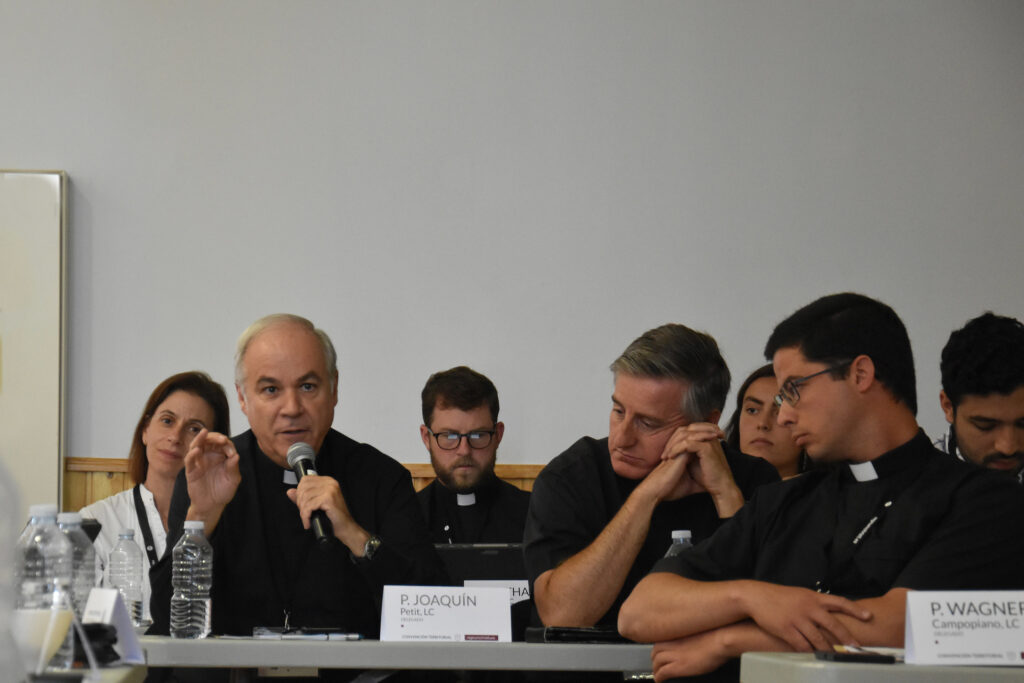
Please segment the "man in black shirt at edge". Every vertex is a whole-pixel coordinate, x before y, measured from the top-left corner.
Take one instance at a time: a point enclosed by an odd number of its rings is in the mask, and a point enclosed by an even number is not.
[[[717,425],[729,389],[730,374],[713,337],[678,324],[669,324],[650,330],[634,341],[610,367],[615,375],[608,439],[583,438],[548,464],[535,480],[524,538],[524,555],[539,619],[547,626],[587,627],[597,624],[614,626],[620,603],[670,545],[672,529],[690,529],[696,541],[706,537],[725,519],[736,513],[758,484],[778,481],[777,470],[764,460],[733,451],[723,451],[722,432]]]
[[[778,325],[765,346],[780,385],[778,422],[789,426],[797,442],[816,463],[835,464],[765,488],[710,539],[677,557],[663,559],[633,592],[619,613],[619,630],[636,641],[655,642],[653,665],[657,681],[712,672],[714,680],[736,680],[739,654],[748,651],[830,650],[833,643],[903,647],[906,592],[910,590],[1017,589],[1024,587],[1024,498],[1012,480],[946,457],[934,449],[916,422],[916,390],[910,342],[902,322],[888,306],[858,294],[837,294],[814,301]]]
[[[459,366],[430,376],[421,393],[423,423],[420,427],[421,438],[430,455],[431,463],[437,478],[417,494],[434,543],[521,543],[530,494],[499,478],[494,473],[497,450],[504,432],[504,424],[498,420],[499,404],[497,389],[487,377],[465,366]]]
[[[1019,320],[986,312],[952,333],[942,352],[940,366],[942,381],[940,405],[950,426],[946,434],[934,444],[937,448],[959,459],[1004,472],[1022,482],[1024,478],[1024,325]]]

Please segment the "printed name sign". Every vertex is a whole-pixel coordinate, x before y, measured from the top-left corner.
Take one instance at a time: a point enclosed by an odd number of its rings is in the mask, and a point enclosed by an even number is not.
[[[114,648],[124,662],[135,664],[144,664],[145,660],[127,608],[124,603],[118,590],[110,588],[91,588],[83,613],[82,624],[101,623],[115,626],[117,634],[117,641]]]
[[[466,579],[462,584],[467,587],[486,587],[491,586],[500,587],[504,587],[509,590],[510,604],[515,604],[524,600],[530,600],[529,582],[524,579],[520,580],[516,579]]]
[[[384,586],[380,641],[402,641],[511,642],[511,615],[508,587],[490,587]]]
[[[905,632],[905,661],[910,664],[978,665],[1024,666],[1024,591],[912,591],[907,594]]]

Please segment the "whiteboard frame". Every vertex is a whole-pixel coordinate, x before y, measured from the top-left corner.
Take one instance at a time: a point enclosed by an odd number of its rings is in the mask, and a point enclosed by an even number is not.
[[[52,502],[61,505],[66,437],[67,317],[68,305],[67,278],[67,174],[63,171],[0,170],[0,244],[6,239],[17,248],[0,249],[0,269],[8,274],[7,292],[0,292],[0,451],[0,457],[18,485],[24,517],[30,504]]]

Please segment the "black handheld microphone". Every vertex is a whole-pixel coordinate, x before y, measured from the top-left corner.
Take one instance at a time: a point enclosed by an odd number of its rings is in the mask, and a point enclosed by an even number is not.
[[[307,474],[317,475],[314,464],[315,454],[311,446],[303,442],[296,442],[289,447],[287,454],[287,462],[299,480]],[[331,523],[324,511],[319,509],[312,512],[310,518],[310,524],[318,543],[323,547],[330,542],[333,537],[333,531]]]

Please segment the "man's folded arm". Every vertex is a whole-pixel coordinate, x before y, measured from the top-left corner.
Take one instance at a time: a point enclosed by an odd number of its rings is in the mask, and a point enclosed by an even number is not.
[[[880,647],[904,647],[905,602],[908,589],[894,588],[882,596],[858,600],[854,603],[872,614],[866,621],[836,612],[835,617],[843,623],[860,645]],[[720,654],[729,657],[737,657],[747,651],[785,651],[792,650],[785,641],[769,633],[750,619],[721,628],[718,641],[722,649]]]
[[[554,568],[541,573],[534,581],[534,599],[541,621],[548,626],[586,627],[594,625],[614,604],[645,541],[655,508],[661,501],[680,497],[680,489],[692,483],[687,473],[688,457],[675,456],[661,462],[643,478],[611,520],[590,544]],[[534,490],[534,503],[547,492],[542,482]]]
[[[654,572],[645,577],[637,586],[623,605],[618,617],[618,630],[623,636],[639,642],[653,642],[673,640],[721,627],[748,618],[738,599],[736,581],[707,582],[697,581],[667,572]]]
[[[744,652],[789,651],[793,649],[786,641],[776,637],[748,619],[692,635],[655,643],[652,654],[652,665],[656,680],[660,681],[685,676],[691,676],[714,671],[731,659],[740,657]],[[860,605],[868,608],[874,615],[870,621],[861,622],[842,614],[836,615],[840,620],[847,621],[850,629],[855,632],[862,643],[877,646],[899,646],[903,645],[902,622],[902,607],[905,601],[906,589],[893,589],[884,596],[858,601]]]
[[[675,640],[655,643],[652,652],[652,668],[656,681],[673,680],[678,677],[699,675],[717,670],[731,659],[739,657],[745,651],[791,651],[786,642],[772,636],[760,628],[752,621],[746,620]]]
[[[861,635],[875,640],[873,630],[864,626],[873,619],[871,605],[885,610],[884,622],[886,637],[893,628],[891,611],[903,603],[899,598],[859,604],[844,598],[800,588],[750,580],[724,581],[696,581],[672,573],[658,572],[645,577],[624,604],[619,617],[619,631],[628,638],[644,642],[668,641],[715,629],[749,619],[770,634],[785,641],[795,650],[827,649],[832,643],[862,644]]]
[[[534,582],[534,599],[541,621],[548,626],[588,627],[594,625],[613,605],[620,591],[646,537],[654,504],[638,496],[631,496],[599,535],[584,549],[565,560],[562,564],[539,575]]]
[[[904,647],[905,610],[906,596],[909,590],[905,588],[892,588],[882,596],[858,600],[855,605],[866,610],[871,614],[871,619],[861,620],[839,612],[835,617],[842,622],[861,646]]]

